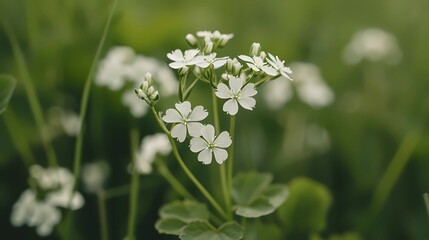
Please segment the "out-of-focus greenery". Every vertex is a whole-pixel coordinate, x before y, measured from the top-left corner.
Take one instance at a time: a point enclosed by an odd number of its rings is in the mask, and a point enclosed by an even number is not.
[[[260,42],[264,50],[275,53],[288,62],[299,61],[311,62],[319,66],[323,77],[336,94],[335,102],[329,107],[317,110],[309,107],[295,98],[279,111],[270,111],[258,97],[256,110],[250,112],[240,112],[237,118],[236,170],[256,170],[274,173],[275,181],[286,183],[299,176],[305,176],[325,185],[333,197],[325,227],[320,236],[330,239],[400,239],[428,239],[429,225],[422,194],[429,191],[429,103],[428,90],[429,22],[427,16],[429,1],[417,0],[344,1],[340,0],[320,1],[301,0],[279,1],[236,0],[200,1],[147,0],[143,1],[120,1],[108,37],[105,52],[112,46],[121,45],[131,46],[139,53],[167,61],[166,53],[177,48],[186,49],[185,34],[203,30],[218,30],[236,35],[223,51],[224,55],[241,53],[246,55],[252,42]],[[27,185],[28,173],[16,147],[27,148],[33,153],[26,158],[47,166],[47,158],[43,150],[42,141],[33,118],[9,40],[4,30],[5,25],[14,32],[21,47],[46,118],[51,107],[58,106],[78,112],[84,83],[108,14],[110,2],[104,1],[0,0],[0,7],[0,73],[14,76],[19,82],[0,124],[0,222],[2,233],[8,239],[39,239],[34,230],[27,227],[13,228],[9,220],[12,206]],[[91,94],[83,148],[83,163],[101,159],[107,160],[113,170],[106,188],[128,185],[130,177],[126,170],[129,160],[129,130],[138,126],[142,136],[159,131],[151,115],[135,120],[121,103],[119,95],[104,88],[94,87]],[[378,27],[395,35],[402,51],[401,63],[393,66],[365,62],[355,66],[346,65],[342,59],[342,51],[355,32],[370,27]],[[139,239],[171,239],[166,235],[159,236],[154,227],[161,204],[178,197],[158,174],[141,177],[136,229]],[[85,206],[74,215],[73,227],[75,239],[99,239],[99,229],[96,197],[88,193]],[[124,238],[126,231],[128,197],[124,195],[107,201],[109,233],[111,239]],[[330,136],[330,148],[323,151],[314,151],[299,139],[307,123],[316,123],[326,128]],[[53,141],[60,165],[71,169],[75,139],[60,134]],[[204,171],[194,155],[187,154],[187,163],[201,178],[216,167],[208,166]],[[375,192],[386,187],[379,182],[387,177],[393,185],[378,205]],[[391,169],[398,174],[384,174],[397,154],[404,166]],[[187,180],[173,160],[169,164],[179,179]],[[276,240],[283,230],[269,224],[270,233]],[[195,99],[209,105],[202,92],[196,92]],[[251,223],[257,230],[264,227],[263,217],[260,222]],[[405,143],[408,136],[416,136],[413,145]],[[405,144],[409,155],[397,152]],[[256,229],[248,239],[260,239]],[[10,137],[12,132],[21,137],[14,140]],[[57,239],[55,232],[49,239]],[[196,190],[189,184],[189,191]],[[209,187],[215,190],[218,184]]]

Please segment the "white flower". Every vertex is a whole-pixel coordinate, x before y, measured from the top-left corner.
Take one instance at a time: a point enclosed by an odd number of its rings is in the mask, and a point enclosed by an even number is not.
[[[284,66],[285,61],[279,59],[278,55],[274,57],[273,55],[269,53],[269,57],[267,60],[267,61],[277,72],[279,74],[289,79],[289,80],[293,80],[292,79],[290,76],[290,75],[292,72],[290,68]]]
[[[345,62],[349,64],[354,65],[367,58],[370,61],[379,61],[384,60],[388,63],[393,64],[397,64],[400,60],[402,54],[397,42],[395,36],[383,30],[375,28],[370,28],[357,32],[353,37],[351,41],[344,50],[343,54],[343,58]]]
[[[204,38],[205,41],[209,41],[209,40],[217,44],[221,47],[225,46],[229,40],[233,38],[234,35],[232,34],[223,34],[216,30],[217,31],[212,32],[208,31],[201,31],[197,32],[197,36],[203,38]]]
[[[18,200],[14,205],[12,210],[11,221],[12,225],[18,227],[27,224],[28,226],[35,227],[38,235],[43,236],[48,236],[52,231],[55,225],[59,224],[61,217],[61,212],[56,208],[48,203],[44,201],[38,201],[36,198],[36,194],[30,189],[28,189],[23,192]]]
[[[109,174],[110,170],[109,166],[106,162],[102,161],[98,161],[96,162],[88,163],[83,166],[82,171],[82,178],[86,191],[91,192],[95,192],[103,188],[103,185],[107,178]]]
[[[122,103],[126,106],[128,106],[132,115],[136,118],[143,117],[147,112],[148,108],[149,108],[147,104],[143,104],[141,100],[135,95],[134,91],[130,90],[131,91],[126,91],[122,97]]]
[[[262,86],[262,95],[269,108],[275,110],[279,109],[290,100],[293,96],[293,92],[292,85],[290,81],[284,81],[284,79],[279,79],[277,80],[269,81]]]
[[[134,52],[131,48],[127,47],[113,47],[108,53],[105,59],[100,62],[99,67],[97,73],[95,77],[95,83],[100,86],[106,86],[115,91],[120,89],[124,84],[126,80],[126,76],[129,70],[128,69],[129,64],[132,62],[135,56]]]
[[[167,57],[174,62],[170,63],[169,66],[174,69],[179,69],[195,65],[202,62],[204,60],[204,56],[198,55],[199,51],[198,49],[194,49],[186,50],[183,54],[181,50],[177,49],[167,54]]]
[[[80,119],[79,115],[72,111],[65,110],[61,109],[60,114],[60,122],[63,129],[65,133],[69,136],[77,136],[80,130]]]
[[[242,60],[246,62],[246,63],[253,71],[258,72],[262,71],[268,75],[272,76],[276,76],[277,74],[277,70],[270,66],[266,66],[266,64],[261,57],[257,56],[249,57],[251,56],[241,55],[237,56]]]
[[[217,69],[221,67],[226,64],[228,57],[216,58],[216,53],[212,53],[209,55],[204,56],[204,60],[200,63],[196,64],[198,67],[205,68],[210,67],[208,66],[213,65],[213,69]]]
[[[136,154],[136,169],[138,173],[144,174],[148,174],[152,172],[152,164],[157,154],[164,156],[168,155],[171,151],[171,146],[167,136],[161,133],[155,133],[157,134],[147,136],[143,138],[140,146],[140,150]]]
[[[166,114],[162,119],[167,123],[176,123],[176,124],[171,131],[171,135],[173,138],[177,138],[179,142],[183,142],[185,139],[188,131],[190,136],[195,137],[200,136],[200,131],[203,125],[198,121],[201,121],[207,117],[208,113],[203,106],[197,106],[191,111],[191,104],[188,100],[184,102],[175,104],[176,109],[167,109]]]
[[[198,156],[198,160],[204,164],[210,164],[212,161],[212,156],[214,153],[215,160],[218,164],[222,164],[228,157],[228,153],[224,148],[228,147],[233,143],[227,131],[224,131],[216,137],[215,134],[215,128],[211,125],[205,125],[201,130],[201,137],[196,137],[191,139],[190,144],[190,150],[195,153],[199,152]]]
[[[230,89],[223,83],[219,83],[217,87],[216,94],[219,98],[224,99],[229,99],[223,106],[223,111],[224,111],[231,115],[235,115],[238,111],[238,103],[245,109],[252,110],[255,106],[256,102],[254,98],[251,98],[257,94],[257,92],[253,83],[249,83],[243,87],[244,81],[242,78],[238,78],[230,75],[229,79],[229,83]]]

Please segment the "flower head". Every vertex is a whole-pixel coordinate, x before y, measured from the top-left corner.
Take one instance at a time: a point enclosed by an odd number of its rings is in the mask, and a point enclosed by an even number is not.
[[[197,64],[198,67],[205,68],[210,67],[208,66],[213,66],[214,69],[217,69],[221,67],[226,64],[228,57],[216,58],[217,53],[211,53],[211,54],[204,56],[204,60],[200,63]]]
[[[244,81],[242,78],[238,78],[230,75],[229,80],[229,88],[223,83],[219,83],[217,87],[216,94],[219,98],[224,99],[229,99],[223,106],[223,111],[224,111],[231,115],[235,115],[238,111],[238,104],[246,109],[251,110],[255,107],[256,102],[253,96],[257,95],[257,92],[253,83],[249,83],[243,87]]]
[[[98,161],[96,162],[88,163],[83,166],[82,171],[82,178],[86,191],[94,193],[95,192],[103,188],[103,186],[108,177],[110,172],[110,168],[108,164],[104,161]]]
[[[171,151],[171,146],[167,136],[162,133],[155,133],[157,134],[147,136],[143,138],[140,146],[140,150],[136,154],[136,169],[138,173],[144,174],[148,174],[152,172],[152,164],[157,154],[164,156],[168,155]]]
[[[204,61],[204,56],[198,55],[199,54],[199,50],[197,49],[193,49],[187,50],[183,53],[181,50],[177,49],[167,54],[167,57],[174,62],[170,63],[169,66],[174,69],[180,69],[195,65]]]
[[[196,106],[192,111],[191,104],[188,100],[184,102],[175,104],[176,109],[168,109],[165,115],[161,118],[167,123],[176,123],[176,124],[171,131],[171,136],[178,139],[179,142],[184,142],[188,132],[190,136],[195,137],[200,136],[200,131],[203,125],[198,121],[201,121],[207,117],[208,113],[203,106]]]
[[[257,72],[261,72],[261,71],[271,76],[275,76],[277,75],[277,71],[272,67],[271,66],[267,66],[262,57],[258,56],[254,56],[252,57],[244,55],[240,55],[238,56],[241,60],[245,61],[249,68],[250,67],[253,71]]]
[[[214,154],[215,160],[218,164],[222,164],[228,157],[228,153],[224,148],[228,147],[233,143],[228,132],[224,131],[217,136],[215,136],[215,128],[211,125],[206,125],[201,128],[201,137],[196,137],[191,139],[190,144],[190,150],[195,153],[199,152],[198,156],[198,160],[204,164],[210,164],[212,161],[212,157]]]
[[[276,70],[278,75],[283,75],[281,76],[288,78],[289,80],[293,80],[292,79],[289,75],[293,73],[289,67],[285,67],[284,65],[285,61],[284,60],[280,60],[278,56],[275,56],[275,58],[272,54],[268,53],[269,57],[267,60],[268,63]]]
[[[135,92],[140,99],[144,100],[151,106],[153,106],[159,98],[159,93],[154,87],[152,81],[152,75],[149,73],[147,73],[142,83],[138,89],[135,89]]]

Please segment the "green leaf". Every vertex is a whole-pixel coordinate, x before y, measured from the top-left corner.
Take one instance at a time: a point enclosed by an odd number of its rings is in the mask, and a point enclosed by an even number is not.
[[[358,233],[352,232],[346,232],[346,233],[339,235],[340,234],[331,235],[329,238],[329,240],[360,240],[362,239],[360,235]]]
[[[331,195],[327,188],[321,184],[306,178],[301,177],[295,179],[290,182],[289,187],[290,195],[284,204],[279,209],[278,214],[280,219],[284,225],[286,231],[292,235],[309,235],[312,233],[316,233],[324,229],[326,222],[326,218],[328,210],[331,204]]]
[[[180,235],[182,231],[182,230],[187,224],[187,223],[179,219],[169,218],[165,219],[161,219],[159,220],[155,223],[155,227],[159,233],[176,235]]]
[[[0,114],[4,112],[6,109],[13,92],[16,86],[16,80],[11,76],[2,74],[1,76],[0,74]]]
[[[173,218],[181,220],[186,223],[198,220],[208,220],[210,216],[210,213],[205,205],[194,201],[186,200],[184,201],[176,201],[163,206],[160,210],[160,215],[161,219]]]
[[[263,239],[272,240],[280,240],[284,239],[282,229],[277,224],[271,223],[264,223],[260,221],[257,220],[253,221],[249,221],[247,225],[246,224],[245,235],[246,240],[259,240]]]
[[[233,199],[237,204],[246,205],[250,204],[253,201],[267,188],[271,182],[273,178],[271,174],[265,173],[250,172],[248,173],[240,173],[233,179],[232,194]]]
[[[275,211],[286,199],[288,195],[288,190],[286,185],[276,184],[270,185],[272,179],[272,175],[253,172],[248,173],[241,173],[236,176],[233,181],[232,197],[237,204],[233,206],[237,215],[249,218],[255,218],[269,214]]]
[[[235,222],[228,222],[224,224],[217,229],[212,226],[206,221],[196,221],[189,224],[184,228],[182,233],[179,238],[182,240],[237,240],[242,239],[243,235],[243,231],[239,224]]]

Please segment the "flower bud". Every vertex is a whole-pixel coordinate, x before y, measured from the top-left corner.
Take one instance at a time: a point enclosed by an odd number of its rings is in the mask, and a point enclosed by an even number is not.
[[[185,37],[185,38],[187,42],[191,47],[195,47],[197,46],[197,42],[198,42],[196,38],[193,34],[187,34]]]
[[[152,84],[152,75],[148,72],[145,76],[143,81],[139,88],[135,89],[135,94],[141,99],[151,106],[153,106],[159,98],[159,94]]]
[[[212,41],[207,41],[203,49],[203,53],[207,55],[211,53],[213,50],[213,48],[214,46]]]
[[[249,55],[253,57],[254,56],[259,56],[261,53],[261,45],[258,43],[253,43],[251,46],[250,50],[249,54],[250,53]]]
[[[229,41],[229,40],[233,38],[233,34],[222,34],[219,41],[219,47],[221,47],[221,48],[225,46]]]
[[[235,58],[233,59],[228,59],[226,64],[226,68],[227,72],[235,76],[237,76],[239,75],[242,68],[242,64]]]
[[[264,62],[267,56],[266,52],[265,51],[261,51],[259,56]]]

